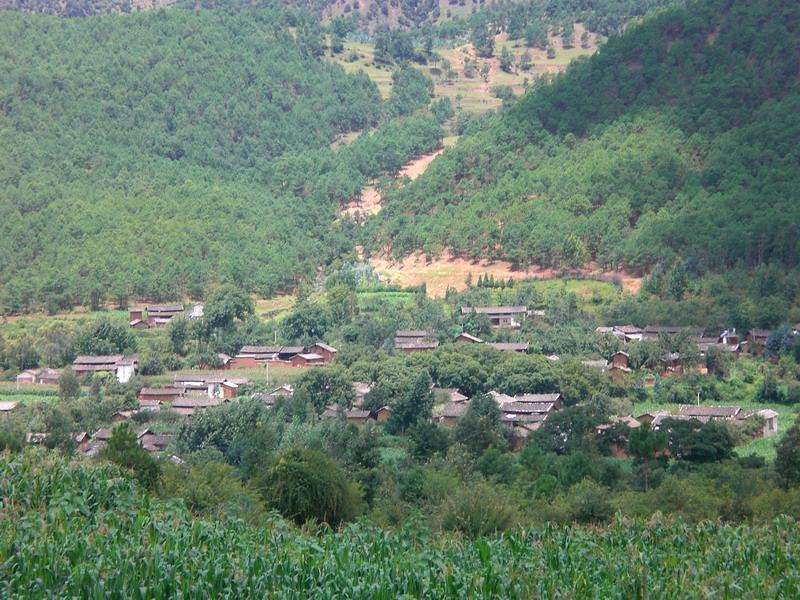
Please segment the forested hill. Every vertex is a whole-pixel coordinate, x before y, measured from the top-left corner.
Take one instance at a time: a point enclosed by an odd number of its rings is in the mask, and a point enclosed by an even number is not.
[[[341,68],[319,59],[323,42],[296,15],[277,10],[195,11],[172,10],[72,19],[8,12],[0,13],[0,257],[0,311],[13,312],[47,304],[50,309],[136,297],[161,298],[199,296],[212,284],[224,280],[267,295],[307,276],[346,242],[333,226],[338,200],[355,196],[366,178],[395,170],[411,156],[435,147],[441,138],[441,127],[430,118],[414,117],[405,122],[393,121],[424,107],[430,99],[425,82],[404,73],[397,77],[393,97],[385,103],[367,75],[346,75]],[[380,126],[377,131],[334,153],[329,146],[338,134]]]
[[[507,257],[523,265],[578,266],[592,259],[607,267],[651,268],[659,264],[669,267],[679,260],[688,270],[722,269],[734,264],[753,265],[771,261],[795,268],[800,260],[800,59],[800,4],[790,0],[712,0],[665,12],[611,40],[591,59],[576,62],[553,83],[527,94],[511,110],[489,121],[433,163],[424,177],[388,196],[384,210],[369,226],[368,247],[375,251],[388,243],[398,256],[420,248],[433,255],[446,248],[465,255]]]

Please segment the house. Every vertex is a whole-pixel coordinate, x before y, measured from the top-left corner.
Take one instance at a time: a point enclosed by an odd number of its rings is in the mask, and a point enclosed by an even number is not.
[[[192,416],[198,411],[204,410],[210,407],[221,405],[225,399],[218,397],[210,397],[200,394],[190,394],[176,399],[171,404],[170,411],[182,416]]]
[[[755,414],[764,420],[764,427],[762,431],[762,437],[771,437],[777,435],[778,431],[778,413],[770,409],[763,409],[756,412]]]
[[[352,384],[355,397],[353,401],[353,407],[360,408],[363,404],[365,396],[372,390],[370,384],[363,382],[353,382]]]
[[[229,362],[229,368],[233,369],[248,368],[256,368],[269,362],[277,360],[281,347],[279,346],[259,346],[245,345],[240,350]]]
[[[41,444],[45,441],[49,434],[45,432],[27,432],[25,438],[25,443],[33,445],[37,445]]]
[[[454,341],[457,343],[479,343],[477,344],[484,343],[482,339],[465,332],[463,332],[457,336]]]
[[[105,372],[113,374],[120,383],[127,383],[136,372],[138,363],[136,357],[127,357],[120,355],[113,355],[109,356],[80,356],[75,359],[72,366],[74,372],[80,376],[89,373]]]
[[[147,306],[147,322],[152,327],[159,327],[167,325],[175,317],[184,315],[184,308],[182,304],[169,304],[159,305],[155,304]]]
[[[40,369],[36,369],[24,370],[16,376],[16,384],[22,384],[51,385],[58,385],[60,375],[60,371],[49,368],[42,368]]]
[[[523,354],[527,353],[529,348],[529,344],[525,343],[492,342],[487,344],[495,349],[504,352],[510,352]]]
[[[231,369],[231,365],[233,358],[225,353],[218,353],[217,356],[220,362],[219,369],[227,370]]]
[[[238,389],[241,381],[247,381],[245,380],[235,380],[219,377],[210,377],[206,379],[208,398],[219,398],[227,400],[235,397],[238,393]]]
[[[171,386],[173,387],[154,388],[146,387],[141,389],[138,395],[139,403],[150,403],[155,402],[159,403],[164,402],[170,402],[186,393],[186,388],[182,386]]]
[[[649,325],[644,328],[641,339],[648,341],[656,341],[662,336],[672,336],[687,332],[689,333],[693,333],[693,328],[684,326],[677,326],[671,325],[663,326]]]
[[[299,353],[292,357],[291,364],[294,367],[301,367],[322,366],[326,364],[324,357],[311,351],[310,353]]]
[[[139,437],[139,443],[142,448],[148,452],[162,452],[173,442],[176,437],[176,434],[155,434],[148,431],[148,432]]]
[[[445,404],[439,416],[439,422],[446,427],[454,427],[456,424],[459,418],[465,414],[468,409],[469,404],[465,402],[455,403],[457,402],[450,402]]]
[[[125,411],[118,411],[111,415],[111,420],[112,424],[129,421],[138,411],[136,410],[129,410]]]
[[[486,315],[493,327],[508,327],[516,329],[521,327],[522,323],[529,314],[528,307],[524,306],[475,307],[469,307],[461,306],[461,314],[466,315],[474,313]]]
[[[665,373],[681,373],[684,371],[680,354],[676,352],[671,352],[659,360]]]
[[[384,406],[373,412],[374,418],[380,423],[384,423],[388,421],[391,415],[392,409],[388,406]]]
[[[309,353],[320,355],[322,357],[325,364],[331,364],[335,361],[338,350],[335,348],[322,342],[318,342],[309,347]]]
[[[134,322],[143,322],[147,326],[146,320],[145,309],[144,307],[130,307],[128,311],[129,313],[129,322],[132,327]]]
[[[462,394],[455,388],[443,388],[433,387],[432,389],[435,399],[450,403],[463,403],[469,400],[469,399],[466,395]]]
[[[0,401],[0,413],[8,413],[12,411],[20,404],[16,401]]]
[[[626,342],[642,341],[644,334],[644,329],[632,325],[612,326],[612,335]]]
[[[622,351],[617,351],[612,355],[611,360],[611,370],[619,370],[625,372],[630,372],[631,370],[629,366],[629,353]]]
[[[512,402],[527,403],[539,404],[540,405],[552,404],[555,410],[560,410],[562,406],[562,397],[560,393],[547,393],[539,394],[527,393],[525,394],[519,394],[512,397]]]
[[[741,407],[725,406],[701,406],[683,405],[678,409],[678,414],[699,420],[702,422],[707,422],[711,420],[727,420],[738,419],[742,412]]]
[[[86,451],[91,441],[91,438],[87,432],[83,431],[75,434],[73,438],[77,446],[77,450],[82,453]]]
[[[729,345],[738,346],[740,341],[737,333],[735,328],[732,328],[722,331],[718,337],[718,343]]]
[[[608,365],[607,360],[584,360],[580,362],[584,367],[601,371],[602,372],[606,372]]]
[[[201,319],[204,315],[204,305],[200,303],[194,303],[189,310],[186,311],[185,317],[189,320],[194,320]]]
[[[278,353],[277,360],[284,362],[290,362],[292,358],[296,355],[304,352],[304,346],[282,346]]]
[[[34,384],[36,380],[36,370],[24,370],[16,376],[16,384]]]
[[[439,341],[425,331],[421,330],[398,330],[395,335],[394,342],[395,349],[407,354],[415,352],[431,350],[439,346]]]
[[[294,392],[293,386],[287,384],[283,384],[270,392],[271,395],[275,395],[280,396],[289,397],[293,396]]]
[[[757,329],[753,329],[747,332],[746,337],[750,353],[756,355],[762,354],[765,350],[767,341],[772,334],[772,330]]]
[[[370,411],[355,408],[345,411],[345,418],[347,422],[352,423],[356,425],[360,425],[364,424],[369,420],[373,418],[372,414]]]

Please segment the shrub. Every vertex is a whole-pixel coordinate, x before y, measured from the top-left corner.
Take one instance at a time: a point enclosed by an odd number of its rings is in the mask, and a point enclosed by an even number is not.
[[[515,505],[510,502],[507,494],[485,482],[478,482],[468,488],[462,488],[444,504],[442,511],[442,527],[449,530],[458,531],[470,537],[478,537],[507,530],[520,521],[520,516]]]

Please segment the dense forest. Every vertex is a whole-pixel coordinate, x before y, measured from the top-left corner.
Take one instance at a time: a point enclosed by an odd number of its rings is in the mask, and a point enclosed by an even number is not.
[[[374,83],[364,74],[347,75],[338,67],[319,60],[323,35],[313,20],[297,21],[295,13],[266,10],[231,12],[177,10],[68,20],[10,12],[0,13],[0,255],[0,305],[5,313],[43,306],[56,310],[81,302],[96,305],[112,298],[124,306],[127,296],[160,298],[200,296],[209,282],[229,281],[265,295],[290,286],[351,243],[335,222],[337,202],[357,195],[366,178],[397,170],[408,158],[437,146],[443,132],[432,116],[409,116],[430,102],[429,81],[408,69],[397,72],[392,97],[384,104]],[[378,128],[335,153],[328,145],[342,133]]]
[[[774,262],[794,269],[800,256],[798,184],[800,156],[795,142],[800,134],[798,78],[800,6],[793,2],[743,2],[720,0],[665,12],[608,41],[594,57],[576,62],[551,84],[533,90],[502,115],[487,119],[433,164],[422,178],[389,194],[383,212],[369,224],[369,248],[376,250],[388,242],[397,256],[419,249],[436,256],[446,249],[465,256],[507,258],[517,263],[571,268],[593,260],[605,268],[668,269],[678,261],[690,274]]]

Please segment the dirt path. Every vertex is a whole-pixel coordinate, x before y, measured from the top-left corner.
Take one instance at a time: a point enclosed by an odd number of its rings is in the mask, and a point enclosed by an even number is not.
[[[382,207],[382,198],[379,191],[371,184],[362,189],[361,195],[357,198],[349,201],[341,207],[340,213],[351,217],[361,222],[368,216],[378,215]],[[407,177],[412,181],[425,172],[434,159],[444,152],[444,147],[420,156],[410,161],[395,175],[399,178]]]

